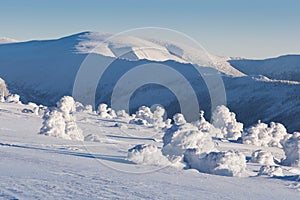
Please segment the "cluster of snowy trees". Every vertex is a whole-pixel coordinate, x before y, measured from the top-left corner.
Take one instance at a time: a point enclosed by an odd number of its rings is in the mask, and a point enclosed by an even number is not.
[[[290,166],[300,167],[300,133],[296,132],[292,134],[288,133],[283,124],[271,122],[269,125],[258,120],[258,123],[246,129],[244,127],[242,123],[237,121],[235,113],[231,112],[226,106],[218,106],[212,114],[212,119],[209,123],[204,117],[204,111],[200,112],[199,118],[196,122],[188,123],[182,114],[175,114],[172,119],[165,119],[165,110],[161,106],[157,106],[152,110],[148,107],[144,106],[140,107],[135,114],[130,115],[123,110],[117,112],[110,108],[105,104],[100,104],[95,112],[90,105],[85,106],[80,103],[75,101],[72,97],[66,96],[56,103],[56,107],[50,108],[43,106],[38,106],[33,103],[28,103],[29,108],[22,111],[28,113],[35,113],[36,115],[43,116],[43,125],[40,131],[40,134],[71,140],[82,141],[91,141],[98,142],[102,139],[95,135],[87,135],[84,137],[82,130],[78,127],[74,113],[81,112],[96,114],[101,118],[114,120],[119,119],[127,123],[140,125],[153,128],[164,132],[162,147],[146,144],[142,145],[138,145],[128,150],[128,160],[138,164],[183,166],[196,169],[201,172],[229,176],[242,176],[246,170],[246,157],[241,152],[233,151],[222,151],[218,150],[217,141],[226,140],[263,147],[274,147],[283,149],[285,154],[285,158],[275,163],[273,155],[269,152],[258,149],[252,153],[250,162],[257,163],[263,165],[258,174],[263,175],[274,176],[282,174],[282,170],[278,164]],[[0,101],[10,103],[21,103],[18,95],[14,94],[10,94],[4,81],[0,77]]]
[[[247,129],[243,129],[243,124],[237,121],[234,113],[224,106],[220,106],[213,112],[212,119],[212,124],[205,120],[204,115],[201,111],[199,120],[193,123],[187,123],[183,115],[179,114],[174,115],[171,127],[165,127],[165,132],[163,138],[163,145],[160,152],[158,147],[143,145],[139,145],[129,150],[128,159],[139,164],[151,164],[151,158],[155,155],[155,159],[153,159],[153,165],[166,165],[165,158],[167,158],[170,165],[178,165],[196,169],[201,172],[229,176],[243,176],[246,170],[246,157],[241,152],[233,151],[219,151],[216,142],[220,139],[255,145],[259,147],[274,147],[281,148],[285,151],[286,158],[282,160],[279,164],[296,167],[300,167],[300,133],[288,134],[283,124],[271,122],[269,126],[259,121],[257,124]],[[253,152],[251,158],[250,162],[257,163],[262,165],[258,175],[263,175],[274,176],[282,174],[282,169],[274,161],[275,159],[271,153],[260,149]],[[148,112],[148,109],[142,108]]]

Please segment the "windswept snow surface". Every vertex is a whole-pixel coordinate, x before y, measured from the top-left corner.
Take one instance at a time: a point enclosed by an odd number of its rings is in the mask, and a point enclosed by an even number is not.
[[[0,103],[0,199],[51,199],[182,199],[291,199],[298,199],[300,194],[299,169],[287,166],[282,166],[283,176],[268,176],[268,174],[281,175],[274,172],[275,167],[266,167],[261,170],[261,176],[256,176],[262,165],[258,163],[247,162],[245,177],[226,177],[201,173],[195,170],[166,165],[162,167],[147,164],[139,165],[132,162],[127,159],[128,150],[140,144],[146,144],[140,148],[136,148],[135,155],[149,158],[155,154],[162,145],[161,141],[153,139],[162,136],[157,129],[125,123],[121,120],[100,118],[98,113],[76,112],[76,122],[85,136],[92,134],[97,135],[99,140],[94,142],[86,142],[67,140],[38,134],[42,124],[42,117],[32,113],[23,113],[22,110],[33,106],[13,103]],[[218,141],[218,148],[222,151],[234,150],[242,153],[249,159],[253,151],[257,150],[257,146]],[[273,147],[266,147],[265,150],[272,153],[276,159],[284,158],[284,153],[281,149]],[[123,123],[127,126],[115,127],[116,123]],[[228,162],[219,160],[223,166]]]

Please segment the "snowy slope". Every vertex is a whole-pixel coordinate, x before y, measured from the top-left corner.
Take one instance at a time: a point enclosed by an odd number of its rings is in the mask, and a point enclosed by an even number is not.
[[[146,136],[157,135],[157,130],[127,124],[122,128],[113,126],[117,123],[125,123],[121,121],[102,119],[94,114],[76,113],[77,123],[86,135],[92,133],[99,135],[101,142],[79,142],[66,140],[40,135],[38,133],[42,123],[42,119],[34,114],[22,113],[21,110],[31,106],[5,103],[0,103],[0,199],[42,199],[46,197],[50,199],[95,199],[227,199],[298,199],[300,186],[297,178],[300,174],[299,169],[288,167],[283,167],[285,176],[281,177],[259,177],[255,176],[261,165],[256,163],[247,162],[247,168],[248,174],[244,177],[226,177],[201,173],[195,170],[186,170],[174,167],[159,168],[152,166],[134,164],[126,160],[127,149],[142,143],[160,145],[160,143],[146,138]],[[259,147],[218,141],[218,147],[224,150],[233,149],[241,151],[248,156]],[[264,148],[272,153],[278,160],[283,156],[283,151],[276,148]]]
[[[229,63],[237,69],[242,72],[248,75],[263,75],[268,77],[272,79],[280,79],[285,80],[296,81],[300,82],[300,55],[287,55],[285,56],[281,56],[276,58],[272,58],[263,60],[258,60],[236,59],[229,60]]]
[[[120,35],[115,36],[106,33],[86,32],[79,35],[80,41],[76,48],[79,53],[89,53],[91,52],[106,56],[116,57],[131,60],[145,59],[155,61],[162,61],[171,60],[183,63],[191,63],[200,66],[213,67],[226,74],[236,76],[243,76],[243,74],[233,67],[227,62],[228,58],[216,56],[202,50],[197,50],[193,47],[188,46],[174,41],[160,41],[153,39],[140,38],[136,36]]]

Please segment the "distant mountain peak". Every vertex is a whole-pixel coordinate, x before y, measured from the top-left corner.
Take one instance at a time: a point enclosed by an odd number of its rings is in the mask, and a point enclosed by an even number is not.
[[[18,41],[17,40],[5,37],[0,37],[0,44],[4,44],[13,43],[20,42]]]

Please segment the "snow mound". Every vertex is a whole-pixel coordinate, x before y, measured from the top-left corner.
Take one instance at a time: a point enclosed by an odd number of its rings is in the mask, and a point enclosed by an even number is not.
[[[149,145],[143,144],[142,145],[138,145],[128,150],[128,160],[133,162],[137,164],[142,164],[160,166],[165,166],[170,165],[170,163],[166,157],[162,154],[161,150],[157,147],[153,145],[147,144]]]
[[[276,176],[284,176],[282,168],[278,166],[272,166],[264,165],[266,166],[262,166],[259,171],[258,174],[258,176],[267,176],[271,177]]]
[[[128,123],[142,125],[150,127],[159,128],[163,128],[166,126],[166,122],[165,124],[164,119],[165,110],[164,108],[160,106],[156,106],[153,112],[152,112],[150,108],[146,106],[141,106],[138,110],[134,116],[134,118]]]
[[[271,122],[269,126],[266,124],[259,121],[257,124],[247,129],[243,134],[242,140],[244,144],[252,144],[257,146],[261,146],[268,147],[266,146],[273,147],[277,147],[282,148],[281,142],[288,133],[286,129],[283,124]]]
[[[275,165],[274,160],[274,159],[273,155],[269,152],[267,152],[262,150],[258,150],[253,152],[251,158],[251,162],[256,163],[262,164],[265,165],[270,165],[274,166]]]
[[[44,115],[44,119],[43,126],[40,131],[40,134],[44,134],[44,135],[56,137],[64,139],[81,141],[85,140],[81,129],[79,129],[75,121],[75,118],[72,113],[76,110],[75,106],[75,102],[73,98],[68,96],[64,96],[66,97],[61,98],[61,100],[57,102],[57,106],[58,107],[53,110],[48,112]]]
[[[282,163],[285,165],[289,166],[300,167],[300,132],[295,132],[290,138],[283,142],[283,149],[285,153],[286,157],[286,159],[284,159]]]
[[[236,121],[236,117],[235,113],[231,112],[230,111],[227,107],[222,105],[223,106],[218,106],[215,110],[212,115],[212,123],[214,126],[215,127],[220,129],[223,136],[221,137],[230,140],[236,140],[240,137],[242,136],[243,126],[243,124],[239,122]]]
[[[246,160],[245,156],[241,153],[235,151],[219,152],[211,152],[207,154],[203,155],[198,153],[197,149],[189,149],[185,152],[184,156],[184,160],[187,164],[188,167],[192,168],[204,173],[214,174],[224,176],[243,176],[246,170]]]
[[[198,130],[198,128],[189,123],[185,123],[184,115],[180,114],[177,114],[173,117],[174,123],[171,128],[167,129],[163,137],[163,142],[164,144],[162,149],[163,155],[167,156],[170,161],[181,161],[184,154],[186,150],[192,148],[197,149],[198,153],[206,153],[210,152],[215,149],[215,145],[211,137],[208,133],[204,132]]]

